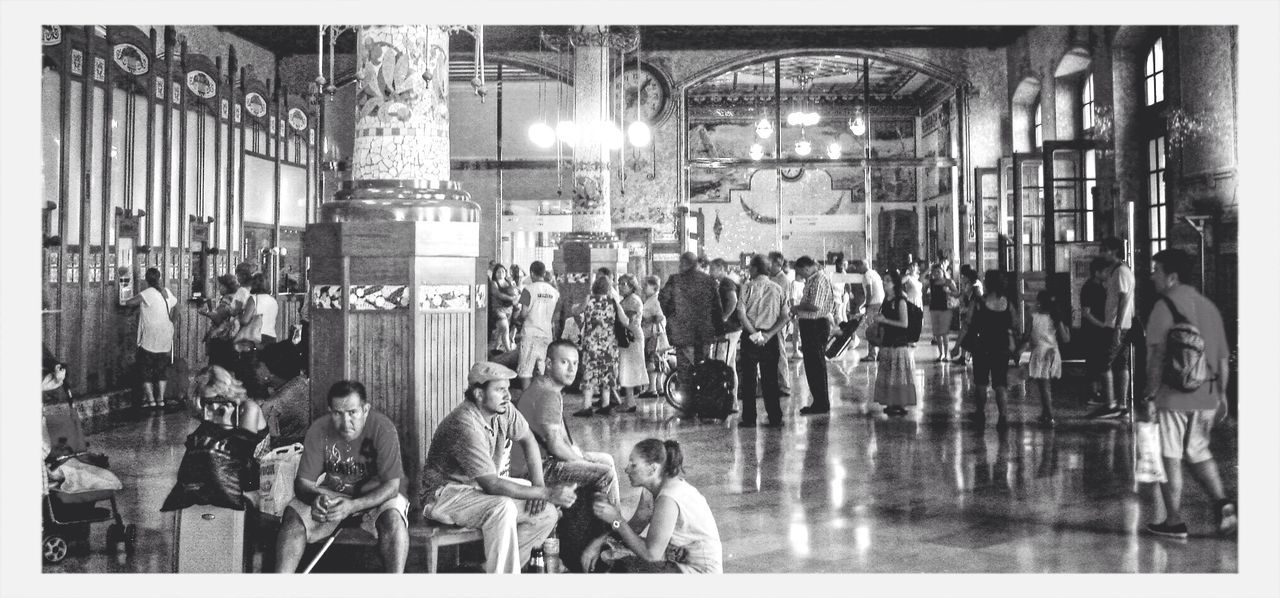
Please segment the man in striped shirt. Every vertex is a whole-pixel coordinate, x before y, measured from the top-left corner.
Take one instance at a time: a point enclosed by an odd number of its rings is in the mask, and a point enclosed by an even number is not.
[[[737,314],[743,327],[738,363],[739,380],[738,395],[743,405],[739,427],[754,427],[756,423],[756,394],[757,382],[762,383],[764,402],[770,428],[782,425],[777,363],[781,349],[780,332],[788,321],[786,292],[769,278],[766,258],[757,254],[750,262],[750,280],[743,284],[741,301],[736,304]]]
[[[797,275],[805,280],[803,297],[791,309],[792,315],[797,318],[801,340],[801,351],[807,379],[813,399],[810,405],[799,410],[802,415],[823,414],[829,412],[829,401],[825,350],[829,340],[834,299],[834,289],[829,279],[822,273],[813,259],[808,256],[803,256],[796,260]]]

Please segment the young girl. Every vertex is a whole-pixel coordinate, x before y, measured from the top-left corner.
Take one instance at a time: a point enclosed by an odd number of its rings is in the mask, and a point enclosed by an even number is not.
[[[1037,312],[1032,315],[1031,323],[1022,341],[1019,352],[1030,345],[1030,357],[1028,365],[1028,377],[1036,382],[1039,392],[1042,410],[1039,422],[1043,427],[1050,428],[1055,425],[1051,405],[1052,400],[1051,380],[1061,378],[1061,360],[1059,348],[1059,342],[1064,344],[1070,341],[1068,328],[1059,316],[1059,312],[1055,308],[1053,295],[1047,291],[1040,291],[1037,296]]]

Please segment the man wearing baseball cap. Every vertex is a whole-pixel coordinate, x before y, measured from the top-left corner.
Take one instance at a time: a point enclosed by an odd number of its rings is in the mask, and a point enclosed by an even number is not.
[[[522,566],[530,557],[531,549],[550,535],[558,519],[557,509],[547,507],[548,502],[561,507],[571,507],[576,497],[574,486],[547,487],[543,480],[541,458],[537,443],[525,419],[511,403],[510,381],[518,375],[508,368],[494,362],[479,362],[470,369],[464,401],[439,423],[429,449],[421,480],[420,503],[424,505],[423,515],[439,522],[482,530],[486,559],[485,571],[491,573],[519,573]],[[510,457],[514,443],[519,443],[528,461],[528,480],[510,477]]]

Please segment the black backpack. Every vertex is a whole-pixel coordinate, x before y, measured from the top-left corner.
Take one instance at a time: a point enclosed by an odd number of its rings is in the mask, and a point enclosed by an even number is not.
[[[919,341],[921,334],[923,324],[924,314],[921,307],[908,300],[906,303],[908,312],[908,325],[904,335],[906,343],[914,343]]]
[[[717,357],[723,344],[726,356],[728,349],[727,343],[718,342],[713,344],[713,354],[692,367],[692,403],[688,409],[690,415],[701,418],[716,419],[725,419],[735,410],[734,375],[732,367]]]
[[[1165,349],[1162,372],[1162,383],[1181,392],[1193,392],[1209,380],[1208,365],[1205,356],[1205,341],[1198,328],[1183,316],[1168,297],[1161,297],[1175,321],[1166,334]]]

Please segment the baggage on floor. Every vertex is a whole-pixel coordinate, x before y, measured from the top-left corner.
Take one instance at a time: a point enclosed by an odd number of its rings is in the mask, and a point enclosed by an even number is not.
[[[245,528],[245,511],[205,505],[195,505],[177,511],[174,548],[175,552],[175,573],[245,573],[246,555]]]
[[[735,411],[735,385],[733,368],[722,359],[728,356],[728,342],[714,343],[708,358],[694,365],[692,369],[693,403],[691,415],[702,418],[723,419]]]
[[[832,335],[828,342],[825,353],[826,359],[836,359],[842,356],[848,350],[857,346],[858,342],[856,332],[864,317],[859,315],[841,324],[838,329],[838,334]]]

